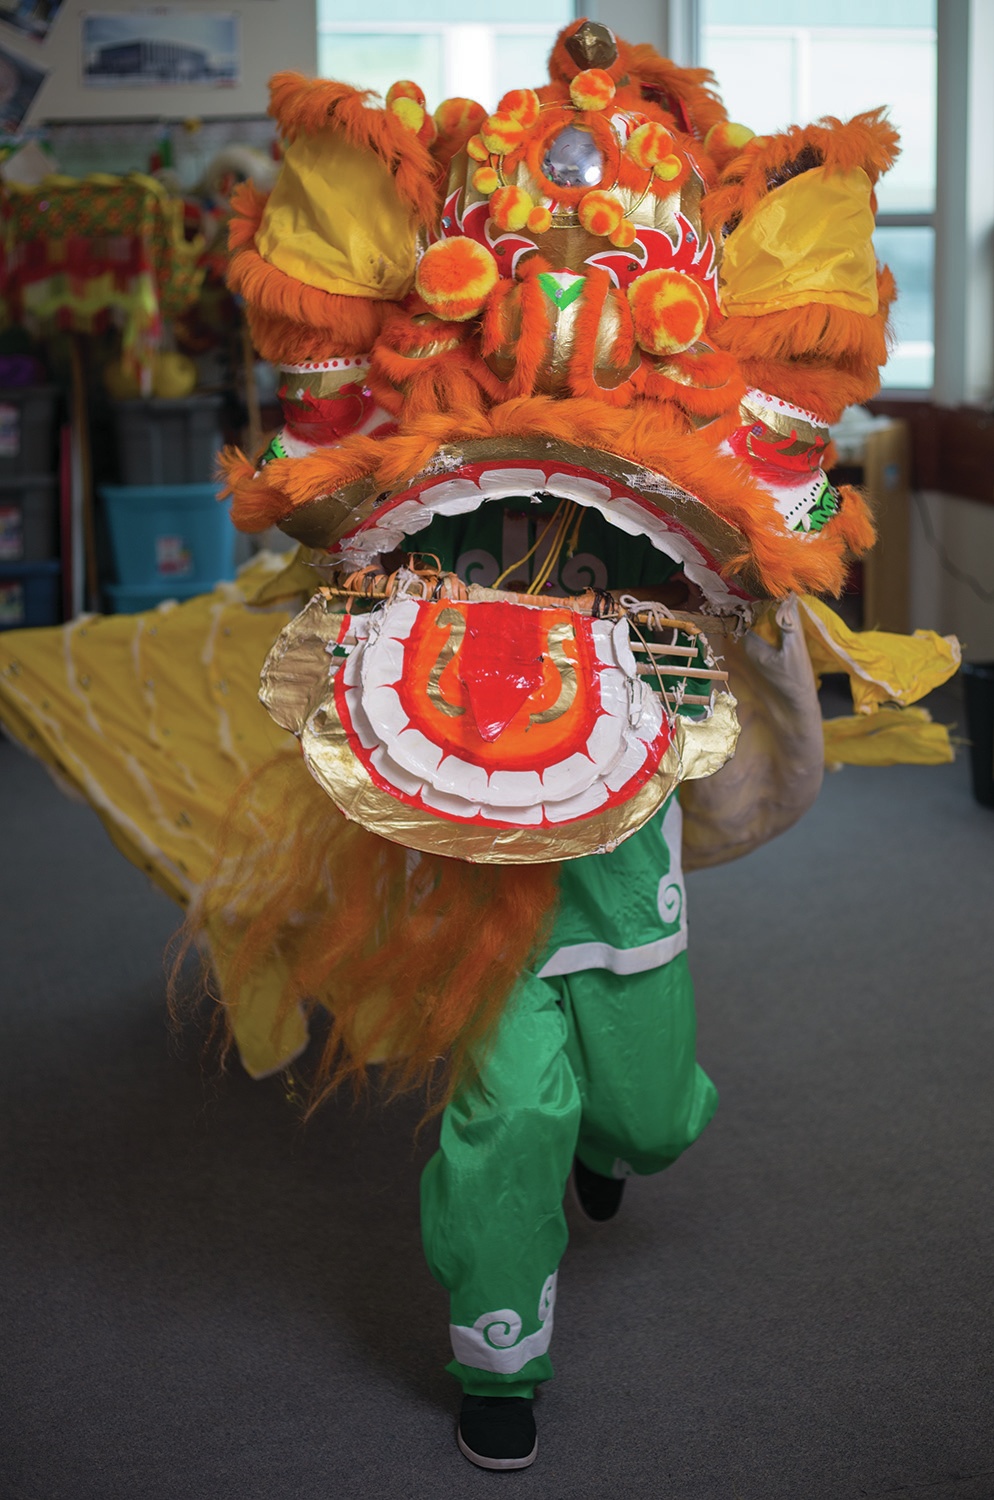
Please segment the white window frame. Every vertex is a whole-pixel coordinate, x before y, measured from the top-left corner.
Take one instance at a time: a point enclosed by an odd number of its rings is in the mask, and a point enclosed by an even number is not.
[[[934,330],[935,354],[933,390],[887,390],[887,397],[919,400],[931,398],[941,405],[986,404],[994,397],[994,272],[990,248],[994,227],[994,172],[990,171],[994,133],[994,91],[990,83],[991,60],[994,56],[994,0],[939,0],[937,7],[937,188],[934,214],[879,214],[881,227],[935,226]],[[700,65],[701,11],[699,0],[597,0],[592,14],[631,39],[649,41],[684,67]]]

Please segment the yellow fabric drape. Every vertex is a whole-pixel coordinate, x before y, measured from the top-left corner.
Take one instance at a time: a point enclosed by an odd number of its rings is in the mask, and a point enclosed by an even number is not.
[[[280,271],[305,284],[330,293],[394,300],[404,297],[412,286],[415,266],[415,226],[410,213],[400,201],[388,166],[372,151],[351,146],[331,129],[314,136],[302,136],[288,147],[279,179],[270,195],[256,239],[258,253]]]
[[[919,630],[910,635],[878,631],[852,631],[825,603],[810,595],[800,596],[800,614],[809,653],[816,673],[843,672],[849,676],[856,714],[868,714],[884,703],[911,704],[928,694],[954,674],[961,664],[961,648],[955,637],[943,637],[932,631]]]
[[[832,718],[823,722],[826,765],[830,766],[843,764],[882,767],[900,764],[936,765],[954,761],[954,752],[947,726],[932,720],[927,710],[919,707],[903,707],[887,705],[874,714]]]
[[[757,316],[811,303],[820,303],[868,316],[877,313],[876,263],[872,240],[875,220],[870,206],[871,184],[863,169],[834,173],[823,167],[801,173],[767,195],[729,236],[724,245],[721,272],[721,294],[724,311],[731,316]]]

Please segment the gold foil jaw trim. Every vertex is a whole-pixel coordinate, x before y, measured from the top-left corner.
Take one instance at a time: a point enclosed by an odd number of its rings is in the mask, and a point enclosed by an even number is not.
[[[303,610],[284,627],[268,653],[261,672],[259,698],[276,723],[295,734],[300,734],[312,709],[316,693],[328,682],[329,670],[328,649],[337,638],[343,616],[340,608],[336,610],[325,596],[318,592],[309,601]]]
[[[409,848],[477,863],[518,864],[557,862],[611,849],[639,830],[662,805],[681,777],[681,749],[674,740],[655,774],[626,804],[576,823],[547,828],[525,827],[502,829],[446,820],[443,816],[402,803],[377,788],[349,746],[340,720],[330,700],[311,715],[300,738],[307,768],[344,814],[378,835]]]
[[[807,447],[824,447],[829,441],[830,433],[827,425],[820,422],[816,416],[756,390],[748,390],[740,402],[740,411],[745,421],[759,423],[778,436],[788,438],[793,435]]]
[[[736,711],[736,700],[730,693],[718,691],[713,696],[711,713],[704,719],[695,721],[678,716],[674,729],[674,739],[680,748],[680,781],[699,780],[711,775],[720,769],[734,754],[741,728]]]

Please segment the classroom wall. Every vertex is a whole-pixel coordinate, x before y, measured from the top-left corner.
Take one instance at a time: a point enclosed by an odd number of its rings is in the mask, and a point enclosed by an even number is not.
[[[911,534],[911,626],[955,634],[961,639],[966,660],[994,660],[994,506],[928,490],[913,499]]]
[[[235,12],[241,19],[241,80],[237,87],[216,88],[192,85],[175,88],[154,87],[99,89],[81,87],[80,18],[82,11],[114,13],[157,7],[118,4],[105,0],[66,0],[45,42],[36,44],[10,27],[0,25],[0,43],[35,66],[51,70],[26,119],[25,127],[39,126],[47,120],[145,118],[175,119],[264,114],[268,103],[268,78],[276,70],[293,68],[312,74],[316,72],[316,0],[244,0],[240,5],[206,0],[200,5],[165,6],[170,10]]]

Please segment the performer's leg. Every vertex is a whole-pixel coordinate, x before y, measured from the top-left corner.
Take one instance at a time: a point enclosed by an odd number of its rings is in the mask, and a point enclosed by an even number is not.
[[[427,1165],[422,1178],[422,1228],[426,1256],[433,1274],[451,1293],[451,1335],[454,1358],[448,1367],[469,1395],[532,1397],[536,1383],[551,1376],[550,1346],[557,1268],[568,1238],[562,1200],[575,1149],[580,1115],[580,1095],[565,1055],[566,1021],[558,1003],[562,981],[545,982],[525,971],[494,1036],[477,1059],[479,1076],[456,1096],[443,1115],[440,1148]]]
[[[695,1060],[696,1028],[692,985],[685,952],[659,968],[623,977],[604,970],[588,970],[565,977],[562,981],[569,1026],[567,1053],[581,1092],[582,1116],[577,1153],[584,1165],[605,1177],[653,1173],[669,1165],[700,1135],[717,1107],[717,1091]]]

